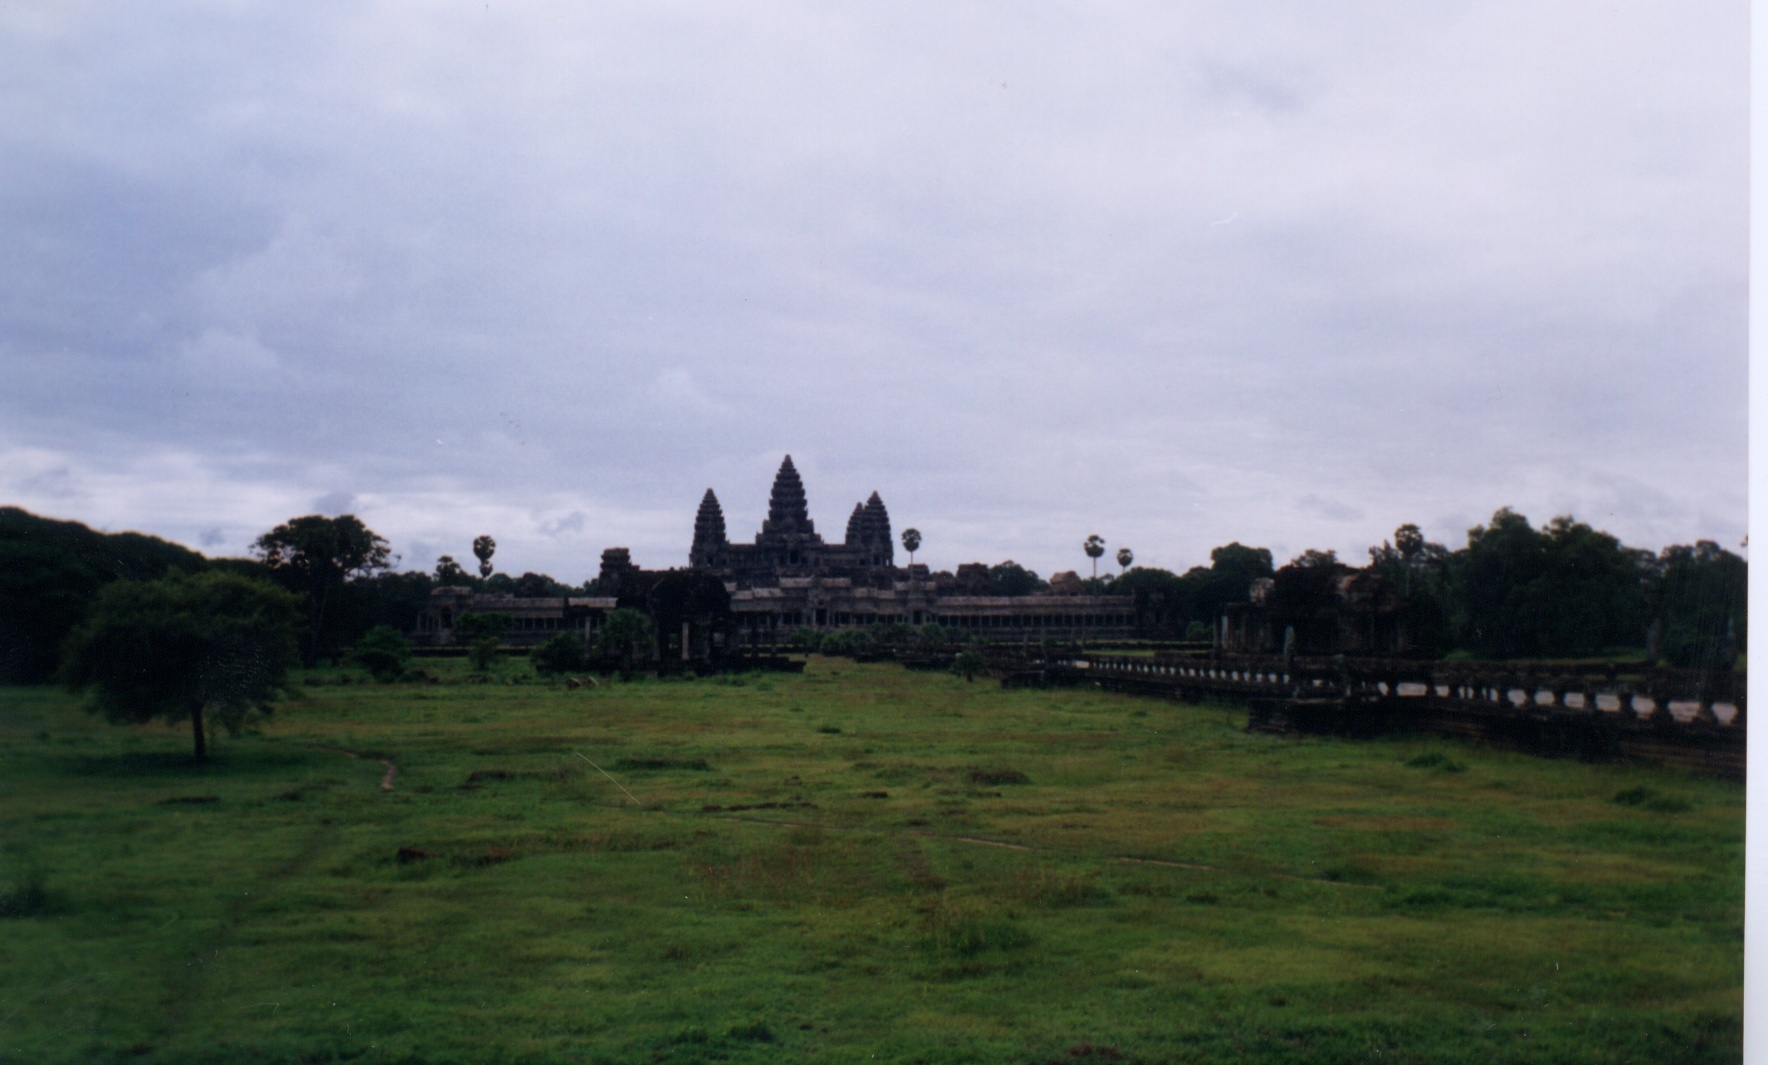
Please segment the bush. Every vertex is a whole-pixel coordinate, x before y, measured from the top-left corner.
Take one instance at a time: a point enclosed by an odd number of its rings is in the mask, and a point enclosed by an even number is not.
[[[967,649],[957,654],[951,668],[953,674],[963,677],[967,682],[972,681],[977,674],[985,671],[986,665],[982,655],[976,651]]]
[[[928,622],[916,630],[915,637],[918,644],[924,649],[935,650],[943,648],[957,635],[957,631],[946,627],[936,622]]]
[[[351,657],[356,664],[366,669],[376,681],[390,682],[398,679],[406,671],[411,655],[411,650],[403,635],[391,626],[381,624],[371,629],[360,639],[352,650]]]
[[[496,664],[500,642],[496,637],[486,637],[473,641],[467,656],[474,672],[482,674],[490,672]]]
[[[585,672],[589,664],[588,652],[583,640],[577,635],[570,633],[559,633],[531,651],[530,660],[537,673],[544,675],[558,675]]]
[[[789,636],[787,643],[794,649],[808,652],[820,650],[822,639],[822,635],[813,628],[802,626],[793,631]]]
[[[825,655],[851,657],[868,649],[871,641],[866,633],[860,630],[846,630],[825,634],[820,638],[820,652]]]

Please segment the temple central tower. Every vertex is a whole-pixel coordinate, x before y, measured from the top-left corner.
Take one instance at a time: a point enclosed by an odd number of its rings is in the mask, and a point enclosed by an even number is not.
[[[855,507],[842,544],[829,544],[818,534],[809,515],[805,489],[791,456],[786,455],[773,480],[767,516],[753,544],[728,543],[722,507],[711,489],[706,491],[696,516],[689,566],[711,570],[740,587],[776,587],[781,577],[816,577],[887,584],[894,576],[894,555],[889,517],[877,492]]]

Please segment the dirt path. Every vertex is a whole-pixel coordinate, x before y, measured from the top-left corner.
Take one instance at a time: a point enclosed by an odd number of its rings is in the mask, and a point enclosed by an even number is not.
[[[380,789],[384,791],[394,791],[393,781],[398,771],[396,765],[389,759],[360,753],[341,748],[323,746],[318,749],[347,756],[355,759],[376,761],[385,767],[386,771],[380,783]]]

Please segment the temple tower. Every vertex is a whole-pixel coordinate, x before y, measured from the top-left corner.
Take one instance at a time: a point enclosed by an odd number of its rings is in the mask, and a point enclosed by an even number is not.
[[[865,504],[857,503],[848,521],[844,542],[848,547],[861,546],[866,542],[867,531]]]
[[[806,498],[802,482],[791,458],[788,454],[781,465],[775,479],[770,497],[769,512],[756,543],[767,551],[776,565],[794,567],[808,564],[809,558],[804,548],[823,544],[808,514]]]
[[[865,504],[861,522],[863,540],[871,550],[871,564],[885,566],[894,565],[894,545],[889,517],[880,495],[875,490]]]
[[[806,497],[800,477],[788,453],[777,472],[770,496],[769,515],[763,526],[762,537],[797,535],[815,537],[814,525],[808,516]]]
[[[694,536],[690,554],[690,565],[697,567],[718,565],[727,542],[724,518],[721,507],[712,489],[708,488],[699,506],[695,521]]]

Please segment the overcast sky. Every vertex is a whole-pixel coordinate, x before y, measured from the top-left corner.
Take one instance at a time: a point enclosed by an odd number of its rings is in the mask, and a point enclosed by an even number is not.
[[[1644,548],[1711,537],[1735,549],[1745,533],[1748,6],[1737,2],[883,4],[275,3],[26,3],[0,11],[0,503],[237,555],[270,526],[304,512],[357,513],[417,569],[492,533],[500,568],[584,580],[606,545],[629,545],[644,566],[684,565],[699,495],[717,490],[733,540],[753,537],[782,454],[794,455],[820,530],[838,540],[852,505],[876,489],[934,566],[1012,558],[1041,572],[1087,566],[1079,544],[1094,531],[1146,564],[1183,570],[1231,539],[1270,547],[1280,562],[1311,546],[1356,559],[1407,520],[1451,546],[1505,504],[1540,522],[1567,511]]]

